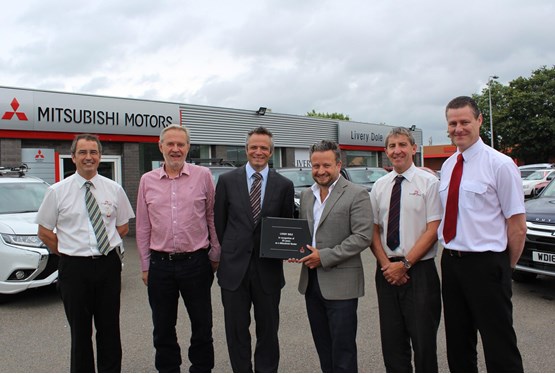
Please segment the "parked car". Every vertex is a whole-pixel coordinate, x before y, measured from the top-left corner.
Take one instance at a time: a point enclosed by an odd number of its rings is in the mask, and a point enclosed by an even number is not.
[[[37,236],[38,226],[35,222],[36,215],[48,187],[47,183],[39,179],[25,175],[26,166],[14,168],[0,168],[0,298],[30,289],[49,285],[55,283],[58,277],[58,256],[50,254],[48,249]]]
[[[555,168],[555,164],[547,163],[537,163],[539,164],[534,164],[524,165],[520,166],[519,169],[521,174],[521,178],[523,179],[527,177],[531,174],[538,170],[548,169],[553,168]]]
[[[232,170],[236,168],[233,162],[224,160],[219,158],[211,158],[207,159],[195,158],[191,158],[193,159],[187,160],[187,162],[207,167],[211,172],[214,183],[215,186],[218,181],[219,176],[224,173]]]
[[[295,209],[294,214],[295,218],[299,218],[300,200],[300,195],[303,190],[311,186],[314,182],[312,175],[312,169],[308,168],[277,168],[276,171],[292,181],[294,186],[295,193],[294,198]]]
[[[418,168],[428,172],[429,173],[433,175],[437,178],[440,179],[440,174],[437,172],[427,167],[423,166],[418,166]]]
[[[551,181],[545,181],[540,183],[539,183],[534,187],[533,196],[537,196],[550,182]]]
[[[347,179],[354,183],[362,185],[370,192],[375,182],[382,176],[387,175],[388,171],[383,168],[379,167],[348,167],[343,170]]]
[[[533,280],[539,275],[555,276],[555,181],[552,180],[537,197],[530,199],[525,202],[526,210],[526,222],[527,228],[526,239],[523,253],[519,260],[513,275],[514,281],[524,282]]]
[[[555,169],[544,169],[535,171],[524,179],[522,180],[523,189],[525,197],[530,197],[534,195],[536,185],[543,182],[547,181],[551,181],[555,176]]]
[[[207,166],[207,167],[210,171],[212,173],[212,177],[214,181],[214,185],[216,185],[218,181],[219,176],[225,173],[235,169],[235,167],[229,166]]]

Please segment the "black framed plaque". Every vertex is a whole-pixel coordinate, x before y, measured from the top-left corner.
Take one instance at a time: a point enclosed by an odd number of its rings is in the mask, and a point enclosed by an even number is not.
[[[260,252],[260,257],[267,258],[286,259],[293,258],[300,259],[311,253],[305,246],[311,244],[312,240],[307,220],[303,219],[268,217],[262,217]]]

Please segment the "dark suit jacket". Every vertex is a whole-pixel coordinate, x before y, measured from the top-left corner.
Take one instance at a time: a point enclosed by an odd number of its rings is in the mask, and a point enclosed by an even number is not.
[[[285,285],[282,260],[261,258],[259,256],[261,226],[260,222],[255,226],[252,215],[247,182],[246,170],[244,166],[220,175],[216,188],[215,211],[215,223],[217,235],[221,246],[221,257],[217,274],[220,287],[227,290],[233,291],[238,288],[246,273],[251,258],[256,261],[262,285],[264,292],[271,293],[278,291]],[[292,182],[270,168],[268,176],[261,213],[261,217],[293,217],[294,205],[294,188]]]

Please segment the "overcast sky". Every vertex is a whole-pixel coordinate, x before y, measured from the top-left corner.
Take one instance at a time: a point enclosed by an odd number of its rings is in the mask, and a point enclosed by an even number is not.
[[[0,85],[18,87],[147,99],[255,110],[262,106],[271,108],[273,112],[304,115],[308,111],[345,113],[355,121],[405,126],[415,125],[424,130],[424,144],[448,144],[443,108],[452,97],[482,92],[490,75],[497,75],[503,85],[520,76],[529,77],[536,68],[555,65],[555,1],[549,0],[413,0],[308,0],[187,1],[183,0],[101,0],[87,1],[63,0],[3,1],[0,16]]]

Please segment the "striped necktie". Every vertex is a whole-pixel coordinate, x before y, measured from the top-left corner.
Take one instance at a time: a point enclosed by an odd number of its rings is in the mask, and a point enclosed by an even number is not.
[[[107,255],[110,249],[110,245],[105,226],[103,219],[102,219],[100,210],[96,200],[90,189],[92,185],[91,181],[86,181],[85,184],[86,189],[85,196],[85,201],[90,221],[93,227],[97,241],[97,247],[101,254]]]
[[[400,211],[401,185],[404,178],[401,174],[395,177],[395,184],[393,187],[390,201],[388,222],[387,237],[387,245],[391,251],[395,250],[399,247],[400,243],[399,231]]]
[[[254,180],[251,187],[250,196],[250,202],[252,210],[253,220],[256,225],[260,217],[261,209],[261,197],[262,175],[258,172],[253,174]]]

